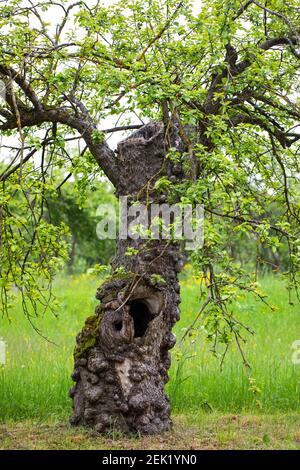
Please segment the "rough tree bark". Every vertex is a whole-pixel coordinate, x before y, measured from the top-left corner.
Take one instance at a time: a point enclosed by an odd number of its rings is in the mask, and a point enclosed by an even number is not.
[[[113,428],[127,432],[137,432],[145,434],[159,433],[169,429],[171,424],[169,399],[164,390],[170,365],[170,357],[169,350],[175,345],[175,337],[172,333],[172,327],[179,319],[180,290],[177,277],[183,265],[182,257],[178,245],[165,240],[154,240],[150,241],[126,239],[117,241],[117,252],[113,267],[113,276],[99,288],[96,296],[101,302],[96,309],[95,315],[87,319],[84,328],[78,336],[74,355],[75,367],[72,377],[76,384],[69,393],[73,400],[73,414],[70,421],[74,425],[85,425],[93,427],[100,433]],[[117,153],[118,175],[117,189],[118,195],[130,195],[131,200],[158,202],[164,202],[165,196],[159,195],[152,189],[156,180],[164,175],[182,177],[182,169],[166,159],[165,135],[163,125],[150,123],[119,144]],[[129,246],[139,250],[138,254],[133,256],[125,256]],[[179,140],[174,136],[173,145],[180,146]],[[165,282],[155,282],[159,278],[153,274],[161,276]],[[122,266],[124,272],[120,275],[117,268]]]

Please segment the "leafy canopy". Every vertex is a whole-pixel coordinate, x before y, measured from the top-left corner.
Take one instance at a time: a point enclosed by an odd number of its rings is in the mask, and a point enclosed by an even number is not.
[[[255,274],[251,277],[234,264],[227,249],[228,239],[241,233],[277,251],[284,242],[289,247],[289,287],[297,287],[300,257],[299,240],[299,116],[300,12],[298,1],[271,0],[267,2],[234,0],[205,0],[201,2],[170,0],[123,0],[119,2],[43,0],[38,2],[9,0],[0,6],[0,74],[6,93],[0,107],[2,143],[8,147],[3,154],[3,170],[0,177],[1,265],[1,287],[2,309],[6,311],[13,285],[22,289],[24,301],[43,302],[41,280],[51,281],[66,253],[63,239],[67,227],[55,227],[43,219],[43,208],[48,195],[56,191],[55,169],[64,167],[66,174],[79,175],[84,187],[102,172],[117,185],[117,169],[113,151],[105,139],[110,132],[134,128],[150,120],[164,121],[166,130],[176,122],[186,149],[182,155],[169,148],[169,156],[185,166],[185,179],[169,183],[171,199],[204,204],[207,216],[204,249],[193,254],[193,261],[204,281],[206,300],[199,313],[208,312],[208,328],[227,345],[233,336],[239,342],[241,325],[235,319],[230,305],[243,288],[263,297],[257,288]]]

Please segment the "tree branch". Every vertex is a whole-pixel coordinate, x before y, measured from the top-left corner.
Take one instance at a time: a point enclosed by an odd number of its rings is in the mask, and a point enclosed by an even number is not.
[[[167,21],[164,26],[151,40],[148,44],[138,56],[136,59],[136,63],[142,60],[147,52],[155,42],[159,40],[168,29],[177,13],[180,9],[184,2],[182,0],[177,6],[175,10],[171,16]]]
[[[214,102],[213,96],[219,89],[222,84],[223,79],[227,77],[231,79],[235,77],[243,72],[252,65],[252,64],[255,57],[254,53],[252,58],[248,58],[237,63],[236,57],[234,61],[230,63],[228,59],[228,49],[230,48],[231,53],[231,57],[232,57],[237,56],[237,52],[228,44],[226,47],[226,54],[225,58],[226,68],[224,68],[223,72],[218,74],[214,74],[211,81],[211,84],[208,90],[207,97],[205,103],[205,108],[206,112],[210,113],[216,111],[218,108],[218,104]],[[263,51],[268,51],[273,47],[283,45],[287,45],[291,47],[297,44],[297,38],[293,36],[289,37],[283,36],[269,39],[258,45],[258,48]],[[292,48],[292,52],[297,58],[298,53]]]
[[[72,114],[69,109],[63,108],[59,108],[45,109],[44,108],[37,110],[21,111],[20,115],[22,128],[27,127],[38,126],[46,122],[59,123],[70,127],[77,130],[85,141],[88,147],[98,164],[112,183],[117,186],[118,180],[118,171],[114,153],[109,147],[106,142],[97,143],[94,133],[98,131],[96,126],[90,117],[81,114],[77,115]],[[17,129],[18,127],[17,119],[15,117],[8,120],[4,123],[0,125],[0,130],[8,130]]]
[[[25,95],[31,102],[36,109],[41,110],[42,106],[40,101],[28,82],[26,81],[24,77],[22,77],[21,72],[17,71],[10,67],[5,66],[2,64],[0,64],[0,73],[5,76],[12,80],[21,88]]]
[[[283,148],[289,148],[293,143],[293,141],[289,139],[287,134],[282,130],[278,124],[273,121],[271,127],[262,119],[256,115],[248,114],[239,114],[229,119],[229,121],[233,128],[239,124],[245,123],[254,125],[259,127],[275,137]]]
[[[239,18],[247,9],[253,2],[253,0],[248,0],[247,2],[240,7],[236,14],[233,18],[235,20]]]

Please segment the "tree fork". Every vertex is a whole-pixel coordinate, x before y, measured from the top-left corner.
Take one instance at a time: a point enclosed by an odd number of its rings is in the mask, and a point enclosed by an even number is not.
[[[182,256],[178,244],[165,240],[134,240],[129,238],[117,241],[117,254],[112,266],[113,276],[99,288],[96,296],[102,303],[96,307],[95,315],[88,318],[82,331],[78,336],[74,357],[75,367],[72,377],[76,384],[69,393],[73,400],[73,414],[70,421],[74,425],[84,425],[93,427],[99,432],[105,432],[112,428],[127,432],[138,432],[144,434],[154,434],[168,430],[171,425],[169,399],[164,390],[170,365],[170,356],[169,351],[175,344],[175,337],[172,333],[172,328],[179,319],[180,290],[177,276],[183,265]],[[131,200],[146,200],[146,196],[156,203],[163,202],[166,197],[161,197],[152,189],[156,180],[164,175],[182,177],[179,170],[166,157],[165,136],[162,124],[150,123],[119,144],[117,156],[119,174],[117,191],[119,195],[130,195]],[[137,250],[137,255],[127,256],[128,247]],[[173,142],[179,149],[180,141],[174,134]]]

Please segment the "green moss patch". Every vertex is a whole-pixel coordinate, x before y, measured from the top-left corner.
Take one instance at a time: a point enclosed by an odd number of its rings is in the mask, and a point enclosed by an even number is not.
[[[96,345],[97,337],[99,333],[100,324],[103,317],[103,312],[99,312],[95,315],[91,316],[86,319],[85,324],[80,334],[79,339],[76,346],[74,354],[75,359],[78,359],[84,356],[87,351]]]

